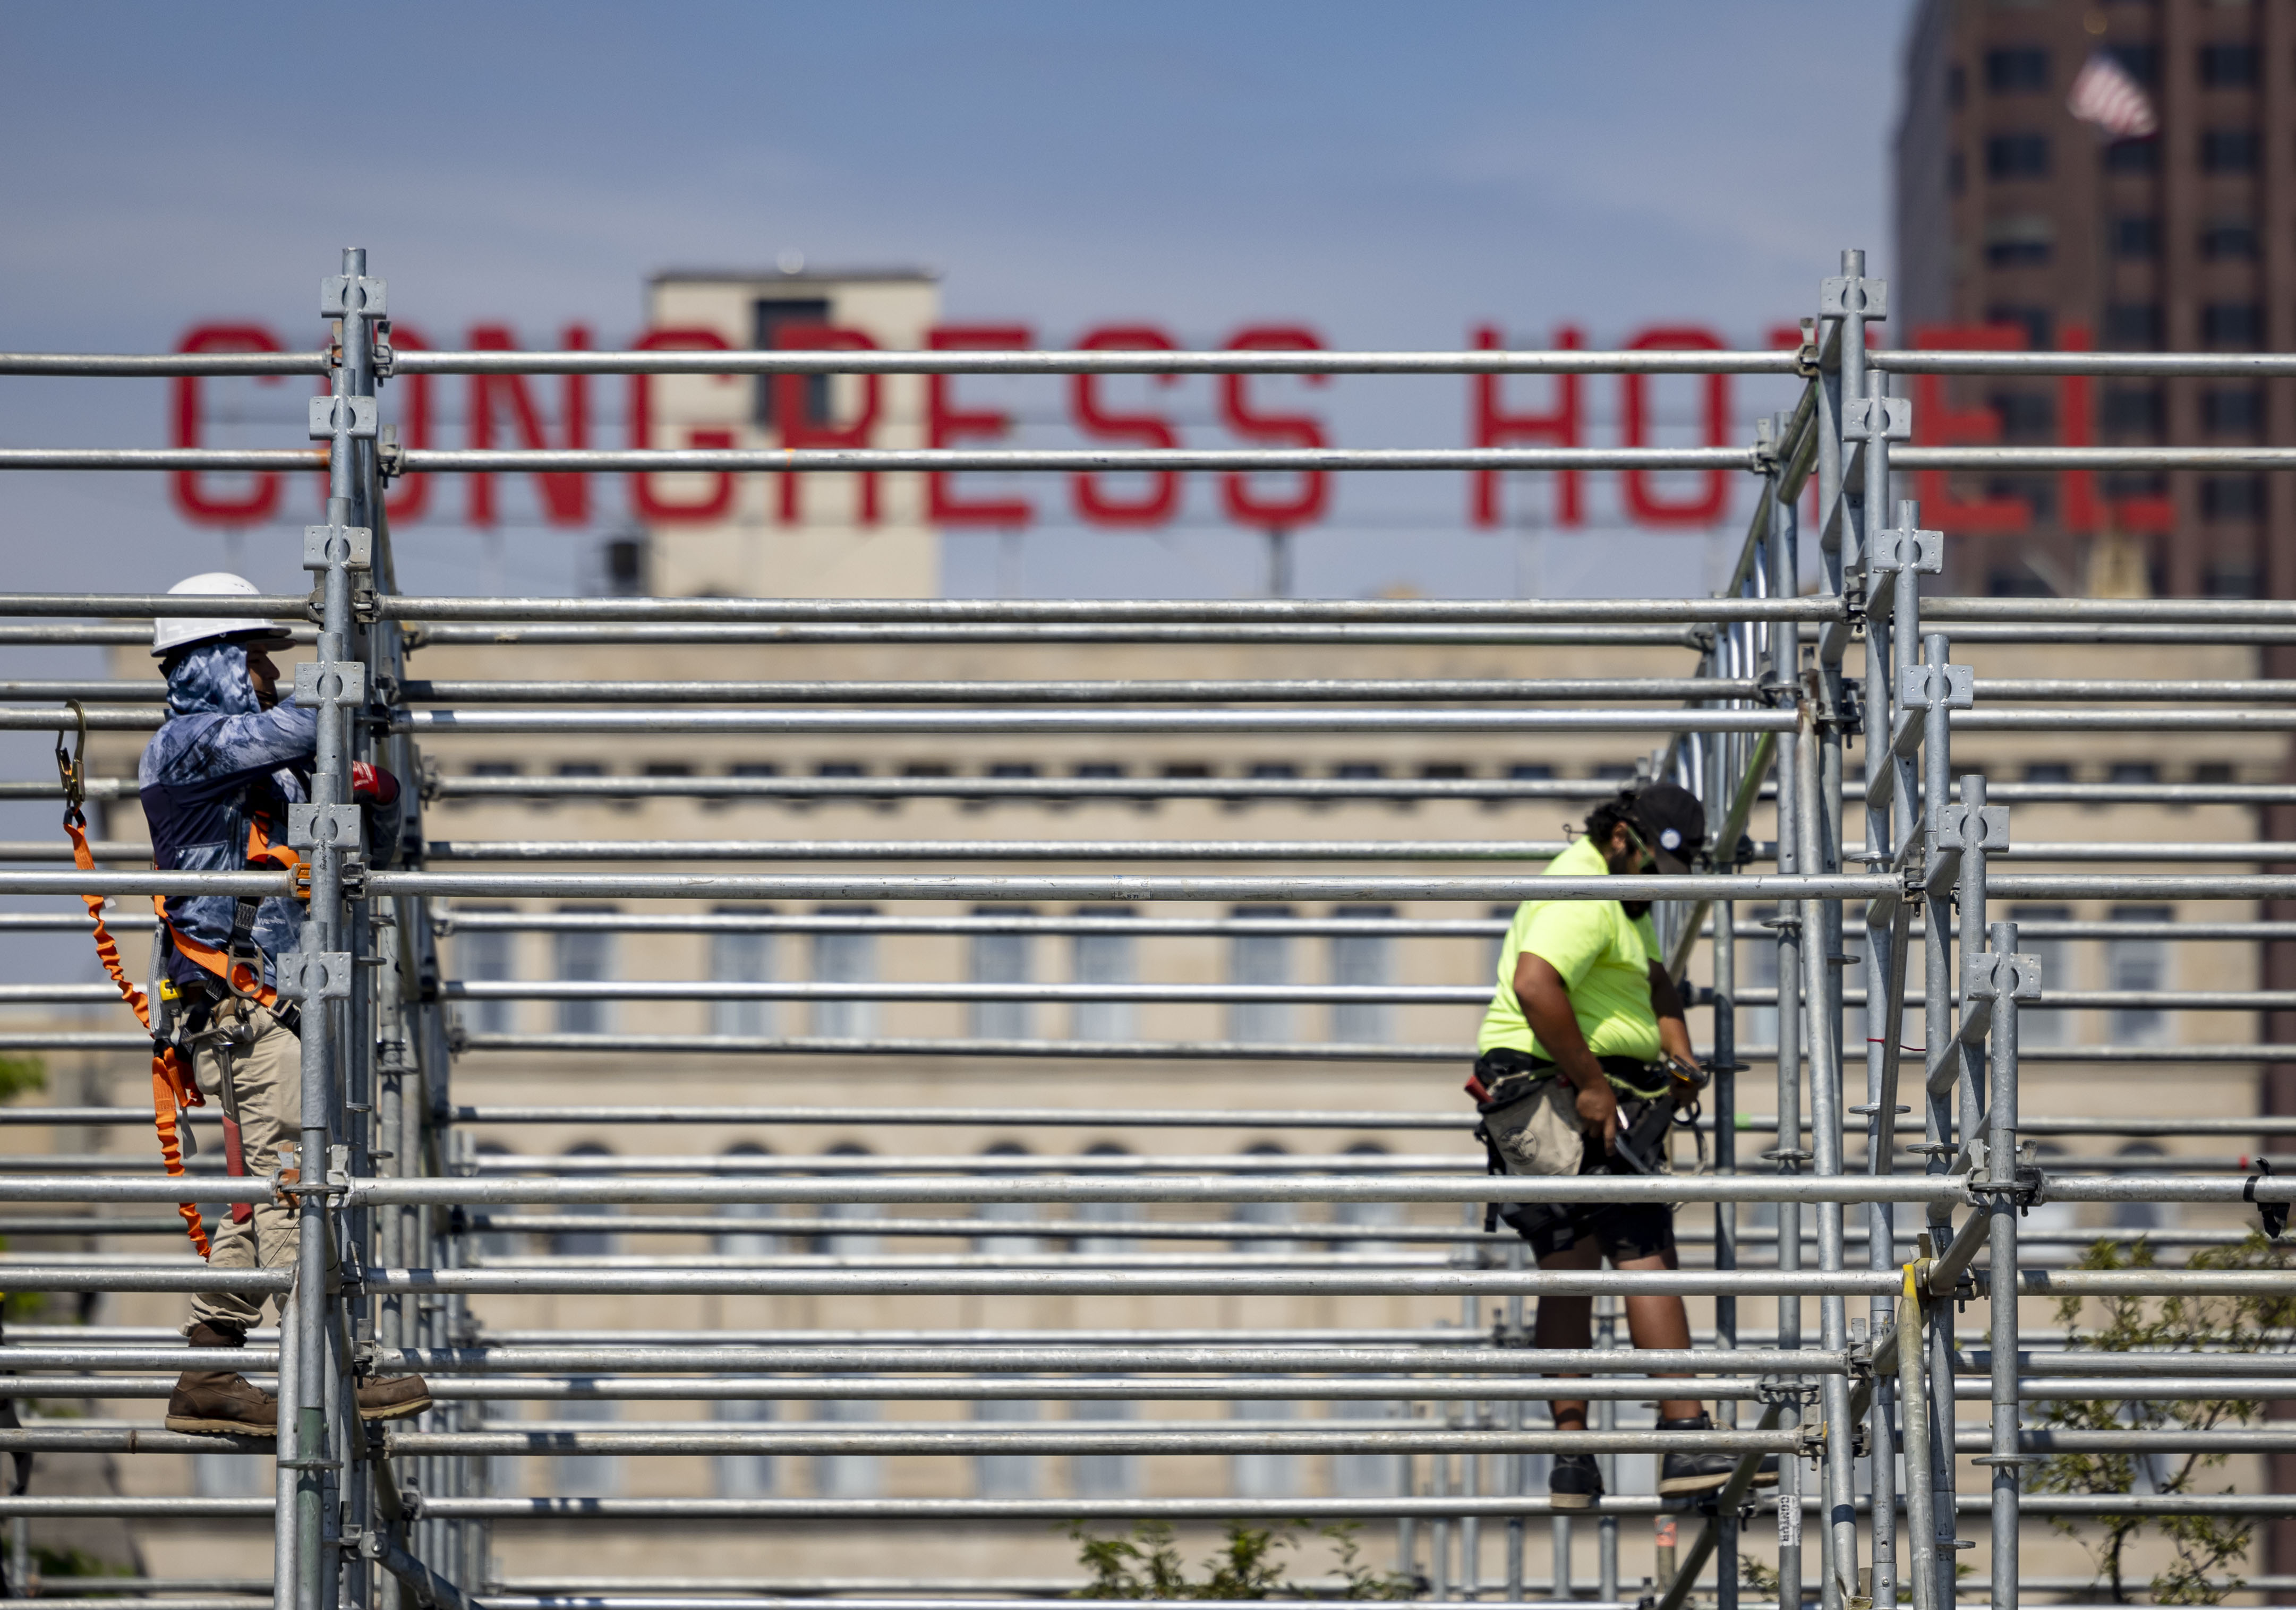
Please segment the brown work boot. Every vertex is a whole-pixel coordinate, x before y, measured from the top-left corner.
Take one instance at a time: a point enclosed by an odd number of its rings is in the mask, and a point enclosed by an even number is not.
[[[358,1385],[355,1396],[359,1418],[370,1422],[392,1420],[417,1414],[430,1407],[433,1401],[422,1377],[414,1374],[373,1377]]]
[[[276,1436],[277,1406],[275,1397],[257,1388],[238,1373],[221,1370],[185,1370],[179,1377],[168,1404],[165,1425],[170,1432],[229,1434],[266,1438]],[[244,1345],[245,1328],[227,1321],[204,1321],[193,1326],[187,1339],[193,1347],[237,1348]]]

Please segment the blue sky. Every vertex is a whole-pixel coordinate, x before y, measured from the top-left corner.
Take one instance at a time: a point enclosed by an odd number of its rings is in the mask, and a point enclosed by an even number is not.
[[[1483,319],[1530,343],[1574,319],[1599,343],[1657,320],[1692,320],[1746,342],[1806,309],[1841,245],[1865,244],[1886,267],[1884,159],[1905,4],[1619,3],[1598,5],[1157,4],[410,4],[373,10],[339,44],[304,6],[13,5],[0,12],[0,341],[12,347],[163,348],[202,318],[250,317],[300,340],[316,333],[313,285],[344,242],[367,244],[400,316],[437,331],[510,315],[534,345],[572,319],[612,338],[636,328],[644,276],[666,266],[757,266],[795,249],[816,264],[922,264],[939,270],[952,316],[1026,318],[1049,344],[1110,318],[1151,318],[1200,343],[1264,317],[1307,320],[1338,347],[1456,347]],[[1458,479],[1346,483],[1331,525],[1300,539],[1300,590],[1347,595],[1398,584],[1455,594],[1696,589],[1718,537],[1522,541],[1465,533]],[[169,576],[228,559],[282,586],[296,583],[285,525],[234,545],[175,519],[156,477],[80,483],[28,477],[0,486],[0,521],[73,540],[12,543],[25,586],[116,584],[123,561]],[[1216,520],[1202,495],[1177,530],[1149,537],[1043,524],[1000,560],[993,536],[954,538],[945,569],[950,592],[1251,593],[1263,584],[1258,541]],[[578,588],[594,544],[556,531],[513,528],[498,547],[440,522],[405,534],[402,574],[413,590]],[[163,441],[161,385],[0,381],[0,441]],[[1343,444],[1463,440],[1464,386],[1353,379],[1316,396]],[[358,60],[358,86],[335,90],[346,58]]]
[[[0,347],[165,351],[195,323],[239,318],[316,342],[316,284],[346,243],[367,245],[398,316],[437,331],[510,316],[531,345],[578,320],[613,340],[637,328],[645,276],[666,266],[760,266],[793,249],[817,265],[931,265],[954,318],[1024,318],[1049,345],[1105,320],[1150,319],[1201,345],[1259,319],[1304,320],[1342,347],[1456,347],[1484,320],[1533,345],[1573,320],[1599,345],[1659,320],[1705,323],[1743,342],[1808,309],[1843,245],[1866,245],[1887,273],[1885,159],[1906,0],[1389,5],[1295,3],[1112,4],[419,4],[330,11],[288,4],[17,4],[0,14]],[[1438,596],[1701,591],[1725,535],[1471,534],[1458,477],[1348,480],[1330,524],[1300,537],[1298,590],[1341,596],[1405,585]],[[0,530],[12,589],[144,590],[226,563],[275,591],[300,590],[299,506],[235,540],[180,521],[158,476],[0,478]],[[1179,527],[1136,536],[1046,522],[1004,552],[987,535],[949,541],[944,585],[961,593],[1251,595],[1266,579],[1259,539],[1209,518],[1201,486]],[[576,591],[593,562],[596,538],[525,525],[488,538],[443,520],[399,532],[401,583],[412,591]],[[160,444],[167,439],[167,388],[159,382],[0,380],[0,445]],[[1463,442],[1464,384],[1356,378],[1314,394],[1342,445]],[[95,674],[94,657],[0,649],[0,675]],[[0,838],[52,837],[52,806],[0,806]],[[45,745],[8,734],[0,776],[42,776]]]

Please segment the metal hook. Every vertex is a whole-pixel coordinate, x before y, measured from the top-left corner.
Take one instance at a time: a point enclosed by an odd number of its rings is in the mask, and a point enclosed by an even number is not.
[[[77,719],[77,737],[73,750],[67,754],[62,728],[56,734],[54,754],[65,801],[65,821],[77,827],[85,823],[85,748],[88,725],[85,710],[78,699],[64,701]]]

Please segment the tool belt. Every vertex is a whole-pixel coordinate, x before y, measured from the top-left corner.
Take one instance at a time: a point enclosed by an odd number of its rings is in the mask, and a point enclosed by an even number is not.
[[[1509,1048],[1496,1048],[1480,1056],[1466,1091],[1476,1099],[1481,1120],[1474,1132],[1486,1147],[1488,1173],[1495,1175],[1652,1174],[1672,1172],[1666,1140],[1676,1118],[1669,1065],[1617,1056],[1597,1059],[1613,1086],[1620,1108],[1616,1150],[1605,1152],[1601,1134],[1583,1124],[1577,1112],[1577,1088],[1554,1061]],[[1593,1204],[1571,1212],[1572,1221],[1591,1220],[1605,1208]],[[1501,1204],[1488,1205],[1484,1230],[1494,1230],[1502,1214]]]

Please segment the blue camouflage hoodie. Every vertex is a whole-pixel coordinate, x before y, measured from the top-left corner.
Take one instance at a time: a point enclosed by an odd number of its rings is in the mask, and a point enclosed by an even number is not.
[[[285,841],[287,805],[306,800],[305,779],[316,753],[316,714],[297,708],[289,694],[269,711],[262,707],[248,669],[246,648],[235,642],[195,645],[168,672],[168,716],[141,757],[138,781],[158,870],[234,870],[245,868],[249,822],[260,816],[273,842]],[[168,896],[167,919],[176,930],[219,950],[228,944],[237,901],[229,895]],[[275,982],[272,958],[296,948],[305,913],[299,900],[271,895],[259,903],[252,937],[265,959],[265,982]],[[210,977],[179,953],[170,957],[169,974],[182,983]]]

